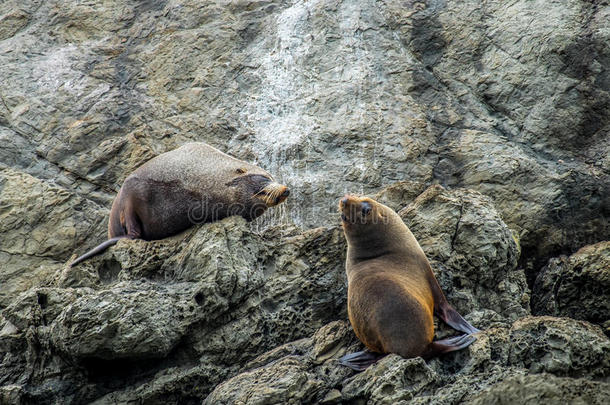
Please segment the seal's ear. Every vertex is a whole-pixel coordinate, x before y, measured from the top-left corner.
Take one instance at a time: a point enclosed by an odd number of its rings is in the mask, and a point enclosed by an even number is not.
[[[237,168],[236,171],[237,174],[243,174],[247,172],[248,171],[244,168]]]

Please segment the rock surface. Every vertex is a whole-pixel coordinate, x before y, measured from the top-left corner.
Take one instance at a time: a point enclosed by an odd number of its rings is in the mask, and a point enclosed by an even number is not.
[[[448,403],[492,401],[506,391],[508,398],[540,398],[557,393],[590,404],[608,395],[607,349],[610,326],[607,303],[610,224],[610,6],[604,1],[404,1],[290,0],[207,2],[192,0],[77,2],[66,0],[6,0],[0,8],[0,403],[109,403],[294,402]],[[469,350],[428,362],[391,356],[356,378],[333,362],[343,353],[360,348],[345,321],[344,241],[335,206],[344,192],[371,194],[397,211],[419,239],[450,302],[484,332]],[[104,240],[111,203],[123,180],[141,163],[188,141],[202,141],[266,169],[291,188],[290,199],[251,225],[235,218],[196,228],[160,242],[122,241],[102,255],[71,269],[65,263]],[[439,337],[455,333],[440,324]]]
[[[533,306],[536,313],[552,315],[566,316],[599,324],[605,325],[606,333],[610,335],[610,242],[602,242],[597,244],[584,247],[571,256],[551,259],[538,275],[534,288],[534,295],[536,299]]]
[[[529,313],[529,292],[523,270],[516,267],[519,254],[519,246],[513,235],[494,208],[491,199],[473,191],[461,189],[447,190],[438,185],[428,188],[409,205],[398,212],[416,237],[436,271],[436,276],[443,290],[454,307],[461,313],[469,313],[476,309],[493,310],[504,318],[514,320]]]
[[[610,388],[610,342],[598,327],[565,318],[539,317],[527,317],[513,323],[510,327],[492,328],[480,333],[476,342],[463,351],[453,353],[426,363],[422,358],[406,359],[392,353],[361,373],[355,375],[338,364],[338,357],[361,348],[347,322],[334,322],[323,327],[310,338],[290,343],[260,357],[246,366],[247,370],[221,384],[204,400],[203,404],[232,403],[278,404],[283,403],[369,403],[373,404],[422,403],[446,404],[469,403],[487,403],[507,390],[507,400],[500,403],[512,403],[520,398],[531,402],[535,398],[553,399],[567,396],[578,403],[601,403]],[[320,356],[319,346],[324,346],[324,356]],[[591,383],[591,378],[603,381]]]
[[[141,162],[190,140],[206,141],[220,149],[263,166],[294,190],[289,206],[290,219],[307,227],[325,225],[333,215],[329,208],[344,191],[376,192],[393,182],[408,180],[471,188],[492,197],[504,221],[517,232],[527,255],[521,259],[536,270],[554,255],[610,238],[610,173],[610,99],[608,5],[589,1],[550,2],[457,1],[361,2],[335,0],[204,3],[194,0],[145,2],[75,3],[69,0],[4,2],[0,11],[0,64],[3,78],[0,111],[0,163],[66,190],[107,209],[122,180]],[[86,217],[68,248],[93,245],[98,239],[101,217],[84,208]]]
[[[136,394],[154,401],[166,395],[177,395],[176,379],[197,379],[198,383],[178,393],[186,399],[204,394],[242,363],[265,350],[310,333],[339,316],[345,317],[346,288],[343,267],[345,245],[338,228],[318,228],[302,232],[297,229],[272,229],[260,235],[253,233],[242,218],[232,217],[158,242],[122,241],[113,249],[74,268],[65,267],[57,276],[56,287],[34,288],[22,294],[3,311],[5,332],[0,337],[6,346],[26,349],[19,353],[7,352],[0,369],[2,376],[13,376],[13,382],[25,384],[26,397],[43,402],[55,396],[59,378],[70,383],[72,390],[55,399],[75,403],[92,400],[118,388],[134,384],[137,389],[152,376],[165,375],[173,384],[160,393]],[[34,369],[34,378],[46,383],[41,385],[27,383],[30,356],[37,361],[52,362],[64,374],[60,377],[51,374],[49,368]],[[170,372],[176,366],[186,370],[186,374]]]
[[[603,405],[610,394],[610,384],[592,382],[581,379],[560,378],[546,374],[539,375],[517,376],[505,380],[478,394],[467,402],[472,405],[495,403],[517,403],[531,405],[545,403],[565,403],[583,405]]]

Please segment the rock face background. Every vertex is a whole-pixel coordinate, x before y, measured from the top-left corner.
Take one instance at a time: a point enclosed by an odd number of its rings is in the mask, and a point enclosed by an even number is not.
[[[0,4],[0,388],[0,403],[112,403],[142,400],[146,403],[255,403],[344,402],[487,403],[499,398],[562,398],[586,404],[607,399],[610,370],[610,224],[610,6],[608,2],[570,1],[260,1],[204,2],[192,0],[95,2],[8,0]],[[468,350],[428,362],[391,356],[358,376],[337,366],[335,358],[360,347],[345,320],[344,241],[335,206],[344,191],[374,195],[398,211],[423,246],[450,301],[483,332]],[[125,177],[145,160],[189,141],[204,141],[226,152],[264,167],[292,189],[288,202],[251,225],[235,217],[158,242],[121,242],[103,255],[71,270],[65,267],[70,258],[104,241],[110,204]],[[439,335],[454,333],[439,325]]]

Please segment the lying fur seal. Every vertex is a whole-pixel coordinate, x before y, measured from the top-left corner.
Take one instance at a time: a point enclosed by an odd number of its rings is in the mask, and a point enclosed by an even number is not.
[[[161,239],[178,233],[198,223],[213,222],[232,215],[239,215],[250,221],[264,213],[267,208],[283,202],[289,194],[288,188],[274,181],[270,174],[258,167],[236,159],[204,143],[188,143],[176,149],[158,156],[145,163],[127,177],[113,203],[109,218],[108,233],[110,239],[71,262],[73,266],[103,251],[123,238],[151,240]]]

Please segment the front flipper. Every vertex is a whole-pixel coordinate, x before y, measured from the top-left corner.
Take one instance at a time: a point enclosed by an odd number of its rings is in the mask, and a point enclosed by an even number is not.
[[[481,331],[473,326],[467,321],[450,305],[445,301],[439,306],[436,312],[437,316],[450,326],[455,329],[463,332],[469,334],[480,332]]]
[[[426,359],[442,354],[462,349],[468,346],[473,343],[477,339],[473,336],[468,334],[463,335],[431,342],[426,352],[421,356]]]
[[[353,353],[346,355],[339,359],[339,363],[342,365],[350,368],[357,371],[362,371],[382,358],[386,356],[386,354],[375,353],[366,350]]]

